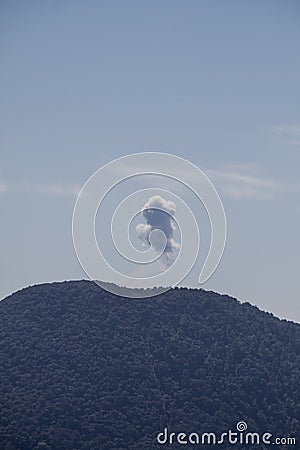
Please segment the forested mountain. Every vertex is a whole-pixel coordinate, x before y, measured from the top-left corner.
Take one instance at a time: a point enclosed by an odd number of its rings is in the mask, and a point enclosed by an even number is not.
[[[290,446],[279,445],[272,448],[300,448],[300,325],[276,318],[247,303],[241,303],[230,297],[202,290],[174,289],[155,297],[137,300],[116,296],[105,291],[90,281],[74,281],[33,286],[19,291],[0,302],[1,334],[1,403],[0,448],[6,450],[27,450],[32,449],[65,450],[149,450],[157,448],[184,448],[263,449],[269,446],[264,444],[254,445],[202,445],[158,444],[156,436],[166,428],[171,433],[195,433],[236,431],[237,422],[246,421],[249,432],[268,433],[276,437],[297,437],[298,445]]]

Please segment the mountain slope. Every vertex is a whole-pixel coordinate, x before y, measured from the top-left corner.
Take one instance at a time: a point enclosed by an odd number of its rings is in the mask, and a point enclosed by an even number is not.
[[[245,421],[250,431],[262,433],[270,432],[275,436],[296,436],[299,446],[300,414],[300,325],[278,319],[248,304],[241,304],[233,298],[202,290],[175,289],[156,297],[140,300],[117,297],[104,291],[92,282],[79,281],[39,285],[21,290],[0,302],[1,334],[1,415],[0,448],[26,450],[39,448],[56,450],[63,449],[113,449],[148,450],[161,447],[155,437],[166,428],[175,433],[210,432],[221,433],[231,429],[236,431],[236,422]],[[261,445],[235,446],[224,444],[218,448],[266,448]],[[174,443],[170,448],[183,448],[178,444]],[[191,444],[184,448],[198,448]]]

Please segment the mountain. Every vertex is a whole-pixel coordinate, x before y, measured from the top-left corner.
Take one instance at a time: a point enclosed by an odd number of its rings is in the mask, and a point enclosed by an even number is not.
[[[223,444],[216,444],[215,448],[232,449],[265,449],[277,438],[297,438],[297,445],[277,445],[276,448],[300,448],[300,325],[277,318],[247,303],[242,303],[228,296],[202,290],[176,288],[158,296],[145,299],[133,299],[116,296],[103,290],[93,282],[85,281],[66,282],[38,285],[21,290],[0,302],[1,338],[1,402],[0,448],[4,450],[29,450],[33,449],[58,450],[149,450],[159,448],[212,448],[213,436],[204,433],[214,433]],[[240,439],[235,446],[229,439]],[[197,445],[197,436],[205,443]]]

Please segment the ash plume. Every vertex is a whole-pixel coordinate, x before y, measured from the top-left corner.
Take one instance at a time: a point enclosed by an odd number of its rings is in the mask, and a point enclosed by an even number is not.
[[[171,265],[175,258],[177,252],[180,247],[179,243],[174,238],[175,224],[174,217],[176,210],[175,202],[169,201],[158,195],[150,197],[143,207],[142,212],[143,217],[147,223],[141,223],[136,226],[136,232],[145,245],[150,245],[149,235],[154,230],[160,230],[164,233],[166,240],[166,245],[161,258],[161,262],[167,267]],[[162,242],[160,238],[150,239],[155,250],[161,251]]]

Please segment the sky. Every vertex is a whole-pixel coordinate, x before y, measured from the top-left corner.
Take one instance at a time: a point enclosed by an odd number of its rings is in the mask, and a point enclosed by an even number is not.
[[[72,214],[78,192],[87,179],[99,168],[116,158],[139,152],[165,152],[187,159],[204,171],[213,182],[223,202],[228,226],[226,247],[221,263],[204,288],[231,295],[283,318],[300,322],[298,274],[300,251],[299,231],[300,227],[300,82],[300,2],[291,0],[240,1],[236,0],[162,1],[33,1],[0,0],[1,111],[0,130],[0,197],[1,219],[0,244],[0,298],[29,285],[52,281],[86,278],[74,251],[72,240]],[[196,286],[199,266],[185,281],[185,285]],[[196,202],[187,195],[193,209],[197,209]],[[209,238],[204,236],[204,250]]]

